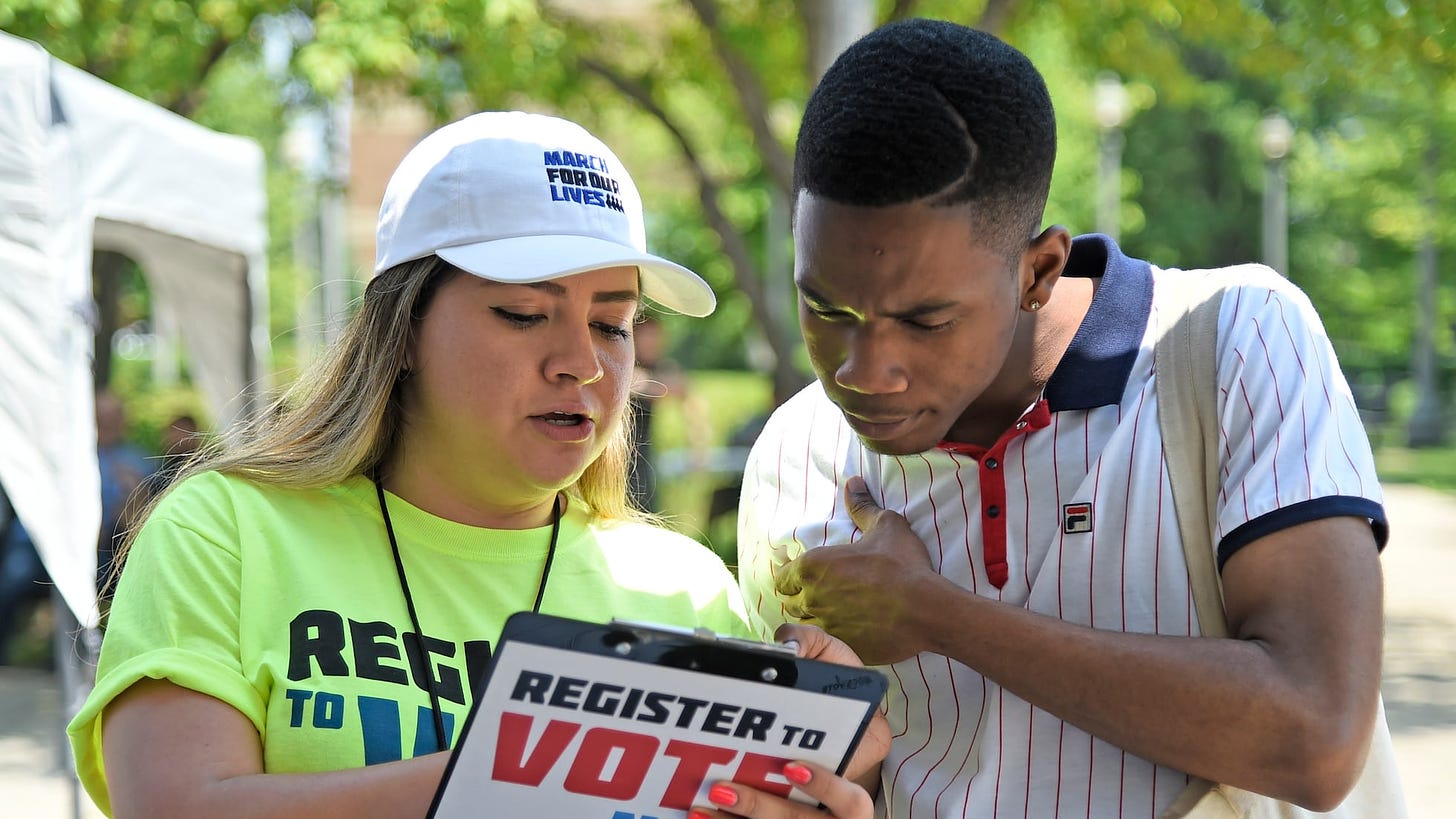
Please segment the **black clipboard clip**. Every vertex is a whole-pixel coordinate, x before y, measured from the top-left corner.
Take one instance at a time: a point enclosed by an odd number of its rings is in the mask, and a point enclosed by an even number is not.
[[[617,655],[625,658],[642,659],[664,665],[746,679],[755,679],[770,684],[795,685],[798,654],[794,647],[775,643],[766,643],[718,634],[706,628],[690,629],[614,618],[607,624],[608,632],[603,636]]]

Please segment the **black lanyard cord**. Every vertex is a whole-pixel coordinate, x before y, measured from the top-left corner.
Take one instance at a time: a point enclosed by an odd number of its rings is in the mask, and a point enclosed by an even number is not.
[[[429,662],[424,642],[425,638],[410,590],[381,481],[376,473],[373,478],[383,521],[391,548],[398,577],[416,639],[420,667],[424,669],[424,684],[430,699],[438,750],[448,750],[441,708],[433,671]],[[532,608],[532,613],[539,613],[544,596],[556,550],[562,514],[560,498],[554,499],[551,535],[538,588]]]

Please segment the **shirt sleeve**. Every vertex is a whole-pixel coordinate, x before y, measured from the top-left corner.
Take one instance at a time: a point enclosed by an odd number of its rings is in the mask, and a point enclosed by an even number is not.
[[[103,811],[110,812],[101,745],[102,714],[109,703],[135,683],[145,678],[161,679],[212,696],[235,707],[263,732],[266,701],[242,669],[239,642],[241,566],[235,517],[218,476],[206,475],[188,480],[168,496],[149,519],[130,550],[111,610],[99,661],[95,687],[68,728],[81,782]]]
[[[1377,544],[1383,546],[1388,531],[1371,449],[1352,394],[1323,325],[1306,295],[1281,277],[1267,272],[1266,278],[1228,292],[1220,312],[1219,376],[1222,483],[1217,504],[1217,533],[1220,566],[1240,548],[1265,535],[1311,520],[1347,514],[1370,519]]]
[[[774,573],[789,560],[783,549],[775,549],[769,527],[773,501],[778,498],[777,479],[777,446],[770,442],[780,427],[771,420],[751,450],[745,466],[739,506],[737,547],[738,551],[738,580],[743,599],[749,610],[754,613],[756,623],[762,630],[761,639],[771,640],[774,630],[788,619],[774,589]]]

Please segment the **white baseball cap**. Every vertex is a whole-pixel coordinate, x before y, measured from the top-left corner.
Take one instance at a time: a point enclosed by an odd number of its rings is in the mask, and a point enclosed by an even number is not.
[[[399,264],[435,254],[457,267],[488,280],[512,283],[541,282],[605,267],[635,266],[640,270],[643,295],[664,307],[690,316],[707,316],[717,303],[710,285],[687,268],[646,252],[641,200],[634,183],[613,152],[579,125],[559,118],[521,112],[483,112],[442,127],[412,148],[392,175],[382,201],[376,235],[376,275]]]

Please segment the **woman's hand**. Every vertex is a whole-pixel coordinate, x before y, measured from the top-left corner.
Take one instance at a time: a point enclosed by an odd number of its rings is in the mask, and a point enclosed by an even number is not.
[[[783,774],[801,792],[823,804],[825,812],[813,805],[795,801],[730,781],[718,781],[709,790],[709,806],[695,806],[689,815],[690,819],[720,819],[724,817],[749,817],[753,819],[793,819],[830,816],[839,819],[870,819],[873,815],[873,793],[878,790],[879,767],[890,747],[891,735],[888,723],[879,709],[875,709],[871,720],[859,742],[843,776],[812,762],[795,760],[784,765]],[[775,637],[779,642],[794,645],[801,657],[852,666],[863,666],[862,661],[849,646],[815,625],[785,624],[777,629]]]
[[[861,784],[872,795],[878,791],[879,765],[888,753],[891,743],[891,729],[882,712],[876,709],[846,768],[845,776]],[[845,643],[816,626],[801,624],[787,623],[778,627],[774,638],[781,643],[797,645],[800,657],[845,665],[860,666],[864,665],[856,653]]]
[[[784,765],[783,774],[799,790],[822,803],[826,811],[821,811],[816,806],[791,800],[728,781],[716,782],[709,791],[710,806],[696,806],[689,812],[689,819],[720,819],[724,817],[749,817],[753,819],[821,819],[828,816],[838,819],[870,819],[873,814],[873,803],[868,793],[853,781],[836,775],[830,770],[808,761],[794,761]]]

